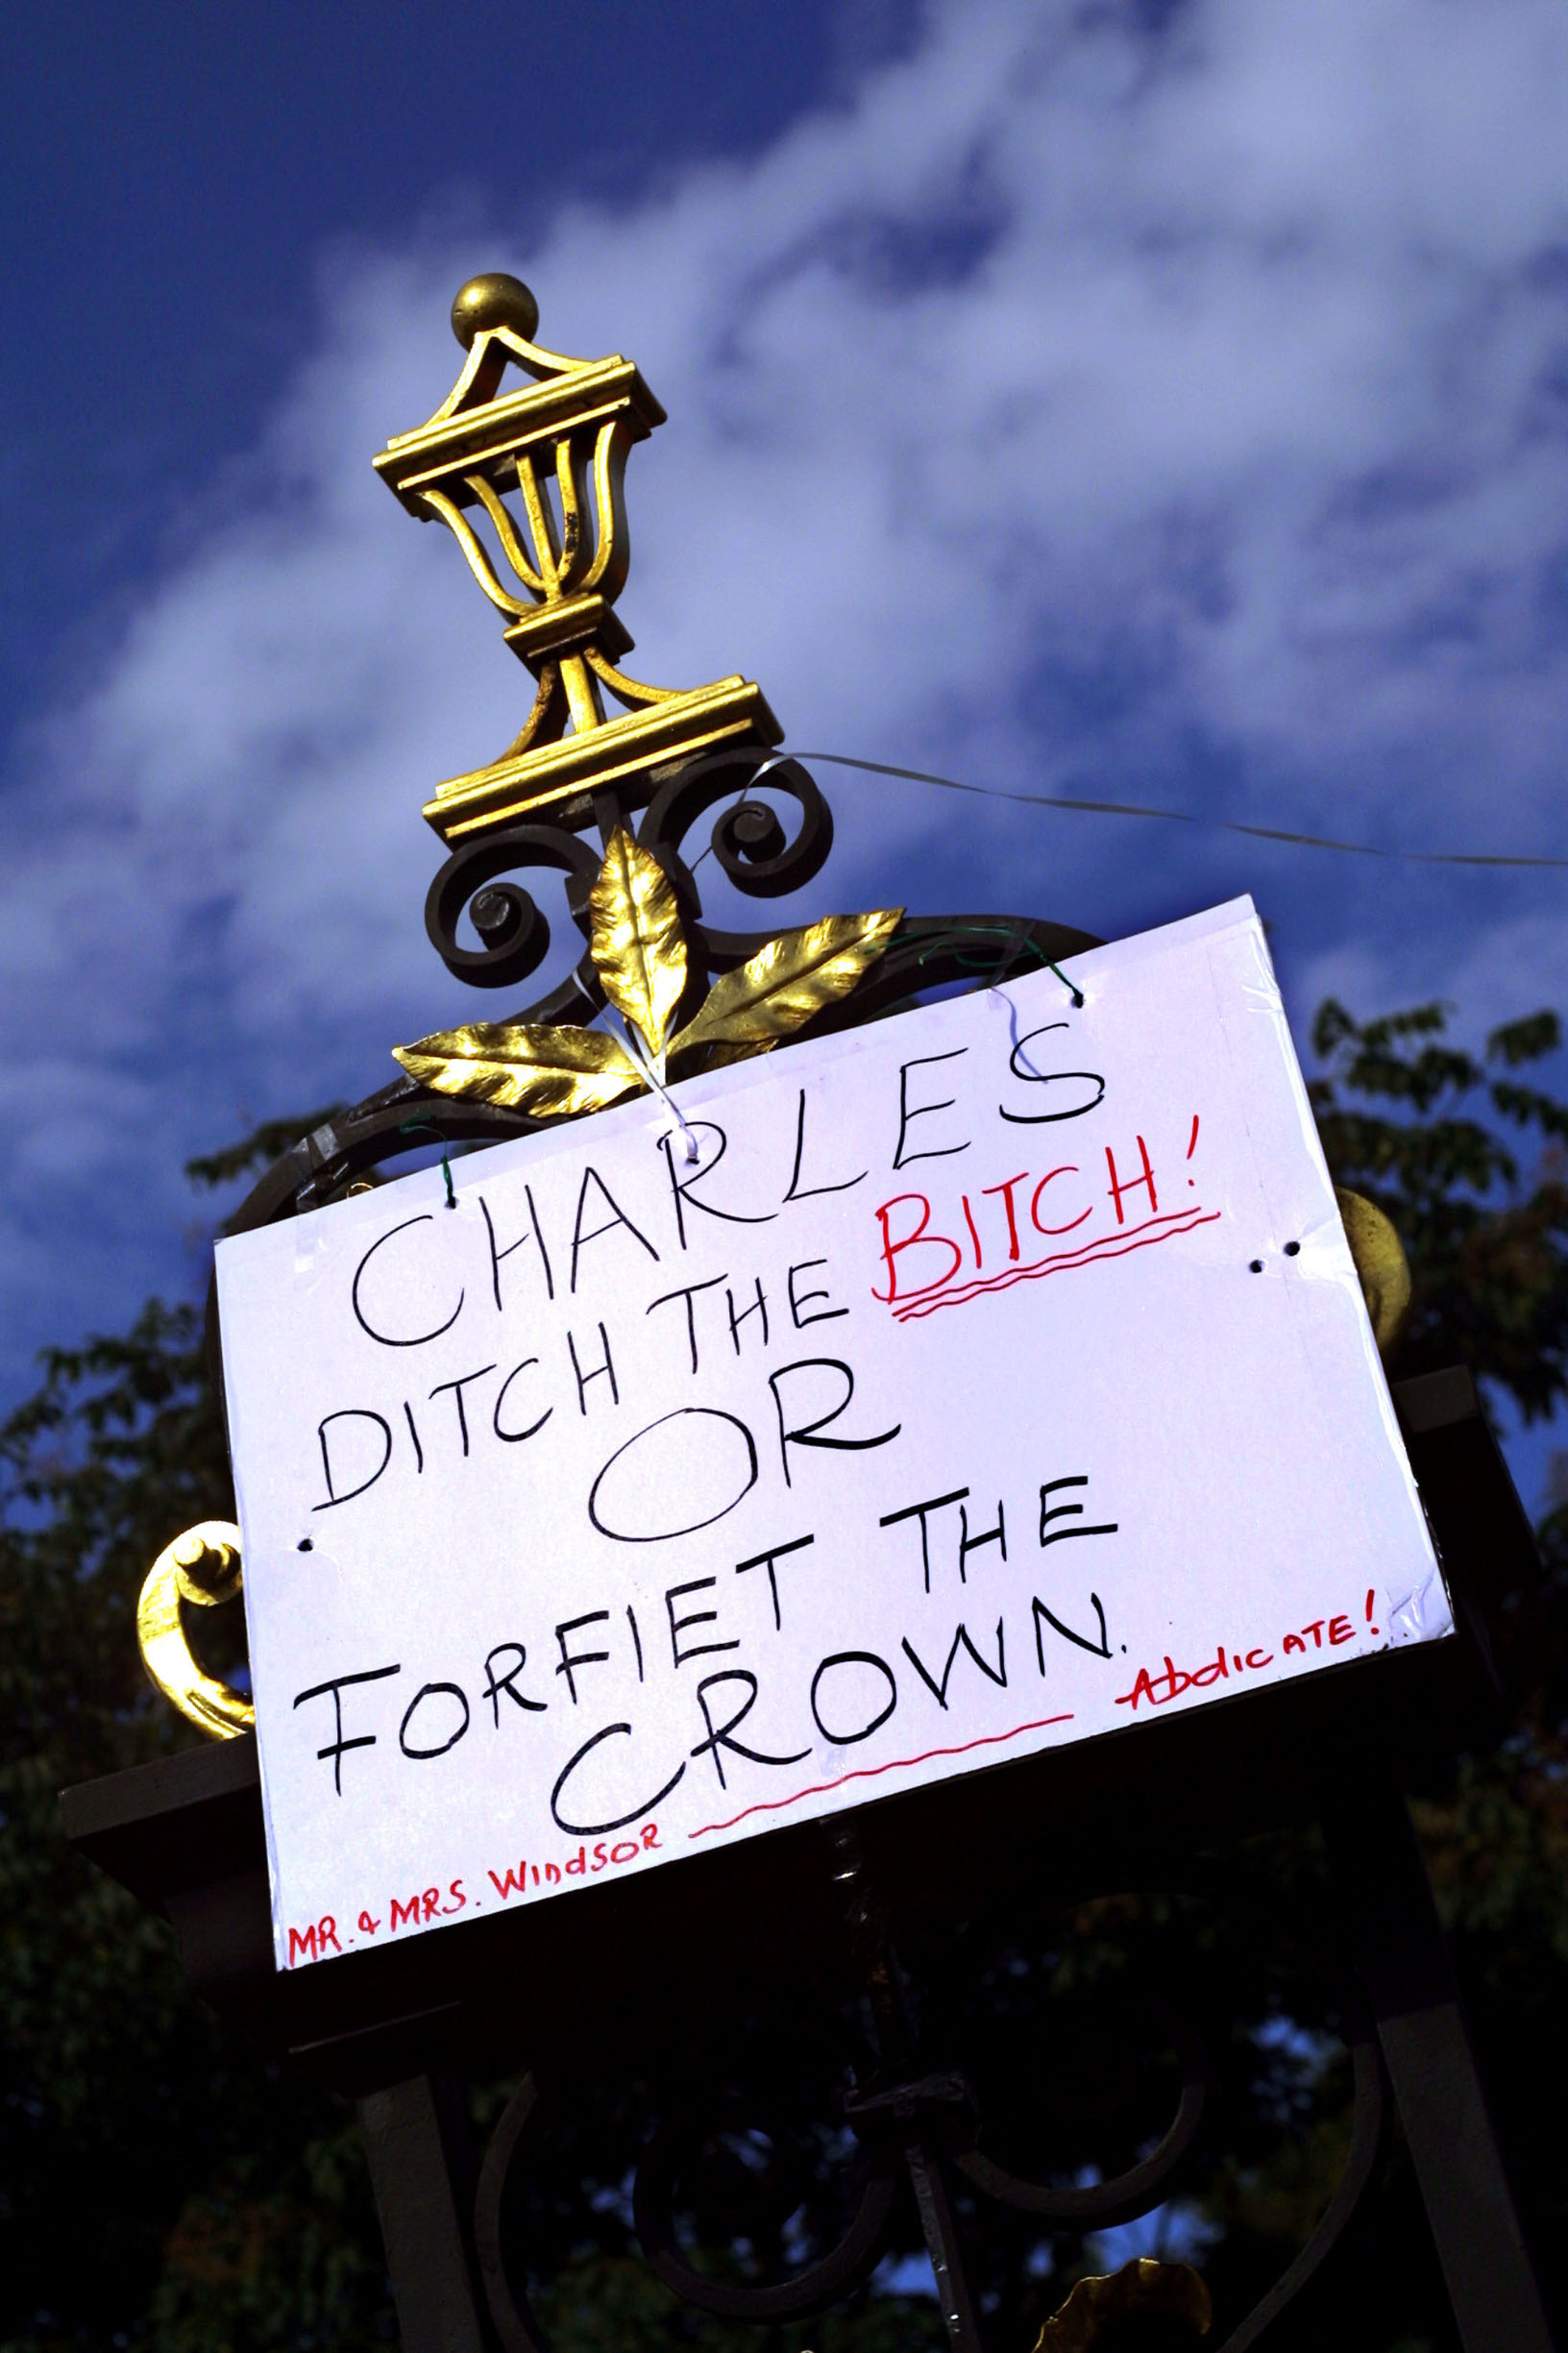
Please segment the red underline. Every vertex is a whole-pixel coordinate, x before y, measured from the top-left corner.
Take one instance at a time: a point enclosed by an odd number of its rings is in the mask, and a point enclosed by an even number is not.
[[[893,1760],[874,1768],[860,1769],[827,1783],[813,1786],[777,1801],[760,1802],[726,1821],[703,1826],[687,1833],[690,1840],[731,1827],[755,1813],[784,1809],[812,1796],[828,1793],[855,1780],[878,1777],[890,1771],[909,1768],[935,1758],[960,1755],[987,1746],[1007,1742],[1024,1733],[1073,1720],[1071,1711],[1025,1724],[1004,1733],[981,1737],[957,1747],[934,1749],[908,1759]]]
[[[1006,1288],[1017,1283],[1081,1268],[1101,1260],[1117,1258],[1195,1230],[1202,1224],[1216,1221],[1223,1213],[1179,1213],[1188,1222],[1165,1224],[1162,1233],[1139,1229],[1142,1238],[1111,1236],[1096,1243],[1083,1245],[1077,1253],[1058,1255],[1026,1267],[1012,1268],[992,1278],[971,1282],[961,1288],[927,1297],[912,1296],[907,1305],[894,1305],[893,1313],[899,1322],[915,1320],[948,1305],[963,1304],[978,1296]]]

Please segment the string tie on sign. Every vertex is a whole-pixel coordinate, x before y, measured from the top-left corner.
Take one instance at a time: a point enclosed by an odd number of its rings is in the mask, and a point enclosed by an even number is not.
[[[625,1046],[650,1089],[665,1106],[680,1134],[686,1164],[695,1167],[699,1164],[700,1148],[696,1135],[686,1121],[632,1023],[623,1022],[619,1026]]]
[[[400,1124],[399,1135],[408,1136],[421,1132],[432,1135],[441,1146],[440,1164],[446,1187],[446,1207],[451,1211],[457,1207],[453,1177],[447,1153],[447,1140],[442,1130],[431,1119],[414,1118]]]

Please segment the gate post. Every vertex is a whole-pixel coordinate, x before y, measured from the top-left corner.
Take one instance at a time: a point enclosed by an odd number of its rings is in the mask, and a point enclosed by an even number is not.
[[[456,2076],[444,2072],[419,2075],[362,2097],[359,2113],[404,2353],[493,2353],[495,2339],[486,2324],[472,2243],[472,2188],[462,2088]]]
[[[1346,1907],[1357,1964],[1362,1976],[1461,2342],[1467,2353],[1553,2353],[1554,2343],[1486,2104],[1449,1952],[1406,1801],[1390,1780],[1373,1772],[1324,1819],[1334,1866]]]

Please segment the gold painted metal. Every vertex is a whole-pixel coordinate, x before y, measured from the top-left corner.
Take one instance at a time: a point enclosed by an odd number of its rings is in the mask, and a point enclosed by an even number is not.
[[[735,676],[675,698],[637,716],[608,722],[601,727],[551,741],[561,730],[545,710],[544,687],[518,743],[490,767],[447,780],[422,812],[450,846],[470,842],[525,817],[536,818],[603,784],[635,778],[640,772],[732,743],[772,747],[783,733],[756,687]]]
[[[1383,1210],[1354,1190],[1335,1187],[1335,1197],[1380,1353],[1386,1353],[1398,1336],[1410,1304],[1412,1286],[1410,1268],[1399,1234]]]
[[[1139,2257],[1113,2274],[1090,2276],[1078,2281],[1060,2309],[1044,2323],[1032,2353],[1090,2353],[1121,2321],[1161,2315],[1187,2322],[1200,2335],[1207,2335],[1213,2323],[1212,2302],[1206,2284],[1192,2267]]]
[[[464,349],[471,349],[478,333],[502,325],[510,327],[525,339],[533,337],[538,326],[537,303],[527,285],[508,273],[486,273],[468,281],[454,299],[451,315],[453,332]]]
[[[813,925],[779,935],[740,968],[720,977],[698,1013],[673,1044],[672,1054],[718,1045],[761,1052],[802,1024],[825,1005],[845,995],[886,948],[902,915],[902,908],[859,915],[829,917]]]
[[[634,642],[613,610],[630,561],[623,480],[628,451],[665,420],[665,412],[632,363],[619,355],[599,360],[574,359],[534,343],[538,306],[522,282],[499,272],[470,281],[453,302],[453,328],[470,355],[452,393],[424,426],[394,438],[373,462],[408,512],[450,527],[482,593],[508,621],[504,638],[537,680],[533,707],[518,737],[496,761],[441,783],[423,813],[446,842],[471,841],[521,817],[557,807],[604,783],[730,743],[772,747],[782,732],[759,688],[736,674],[688,692],[648,685],[618,669]],[[508,368],[529,380],[519,389],[502,389]],[[625,714],[606,717],[605,689]]]
[[[241,1589],[240,1530],[232,1523],[210,1520],[187,1530],[160,1553],[143,1583],[137,1605],[137,1635],[144,1666],[152,1681],[172,1704],[212,1738],[231,1738],[255,1727],[255,1708],[249,1698],[205,1673],[191,1654],[181,1616],[181,1601],[208,1607],[232,1600]]]
[[[669,1023],[686,990],[688,957],[674,892],[658,862],[622,827],[615,828],[590,898],[591,952],[608,999],[632,1033],[632,1052],[607,1032],[570,1026],[475,1023],[392,1049],[405,1072],[436,1092],[521,1109],[542,1117],[590,1113],[646,1088],[682,1061],[701,1068],[764,1051],[848,992],[882,954],[901,919],[902,908],[831,918],[776,937],[741,967],[720,977],[691,1021],[667,1043]]]
[[[395,1058],[413,1079],[440,1093],[526,1111],[539,1117],[570,1115],[602,1109],[627,1093],[642,1090],[646,1082],[625,1048],[609,1034],[589,1029],[513,1024],[478,1023],[429,1036],[409,1046],[394,1048]]]
[[[638,1032],[649,1052],[657,1059],[663,1055],[670,1021],[687,986],[687,954],[674,893],[660,864],[622,827],[616,827],[607,847],[600,872],[590,897],[591,953],[609,1002]]]

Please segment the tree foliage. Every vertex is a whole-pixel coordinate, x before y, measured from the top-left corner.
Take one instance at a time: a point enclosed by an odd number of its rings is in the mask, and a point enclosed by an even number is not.
[[[1325,1152],[1337,1182],[1373,1199],[1398,1227],[1412,1266],[1411,1311],[1391,1369],[1397,1376],[1462,1361],[1511,1397],[1528,1422],[1547,1417],[1563,1397],[1568,1371],[1568,1107],[1516,1074],[1561,1047],[1557,1015],[1545,1011],[1495,1030],[1481,1062],[1447,1042],[1445,1008],[1434,1003],[1360,1025],[1332,999],[1315,1016],[1312,1045],[1329,1069],[1311,1089]],[[1525,1147],[1540,1156],[1525,1183],[1519,1155]]]
[[[61,1843],[54,1793],[195,1738],[142,1684],[135,1639],[135,1599],[150,1560],[179,1529],[233,1511],[225,1450],[192,1310],[150,1304],[126,1335],[47,1354],[38,1391],[0,1430],[0,2350],[125,2346],[182,2353],[370,2347],[396,2335],[354,2114],[247,2051],[184,1988],[167,1930]],[[1219,2050],[1218,2116],[1209,2157],[1158,2227],[1237,2306],[1274,2278],[1312,2226],[1344,2148],[1349,2117],[1333,1970],[1318,1945],[1324,1865],[1312,1838],[1265,1840],[1226,1860],[1225,1874],[1053,1912],[1019,1901],[906,1944],[923,2050],[975,2075],[992,2147],[1017,2170],[1115,2170],[1161,2127],[1172,2091],[1171,2010],[1204,2015]],[[1463,1360],[1527,1421],[1552,1415],[1568,1386],[1568,1109],[1532,1078],[1561,1040],[1547,1013],[1497,1030],[1479,1060],[1455,1048],[1435,1006],[1360,1024],[1332,1003],[1317,1016],[1314,1108],[1334,1175],[1380,1203],[1406,1238],[1416,1288],[1394,1376]],[[1551,2246],[1568,2220],[1568,2165],[1556,2144],[1553,2089],[1568,2071],[1567,1505],[1543,1524],[1544,1582],[1511,1598],[1505,1640],[1520,1697],[1509,1739],[1419,1800],[1420,1824],[1538,2244]],[[562,2352],[677,2353],[761,2341],[684,2316],[635,2261],[625,2185],[655,2086],[630,2062],[601,2098],[542,2120],[539,2165],[516,2189],[517,2214],[540,2258],[540,2306]],[[1449,2343],[1412,2186],[1395,2162],[1329,2296],[1307,2305],[1281,2344],[1336,2346],[1349,2310],[1367,2352]],[[778,2012],[737,2025],[704,2059],[716,2096],[754,2088],[803,2135],[816,2225],[833,2227],[834,2092],[856,2049],[859,2021]],[[966,2209],[978,2268],[998,2283],[987,2321],[992,2342],[1022,2353],[1078,2269],[1120,2261],[1126,2243],[1041,2240],[1027,2218]],[[895,2264],[849,2312],[775,2335],[764,2353],[907,2353],[941,2341],[933,2305]],[[198,1183],[223,1184],[286,1147],[311,1117],[274,1123],[191,1167]],[[480,2126],[498,2112],[506,2085],[475,2091]],[[732,2137],[724,2161],[745,2170],[749,2151]]]
[[[57,1822],[59,1789],[187,1745],[192,1729],[152,1698],[141,1673],[135,1628],[135,1601],[149,1563],[171,1536],[199,1519],[233,1516],[221,1418],[208,1382],[195,1311],[151,1303],[124,1336],[46,1353],[41,1387],[0,1430],[0,2347],[157,2345],[174,2353],[215,2353],[218,2346],[340,2347],[384,2341],[390,2324],[374,2217],[352,2118],[247,2052],[184,1988],[168,1929],[62,1845]]]

